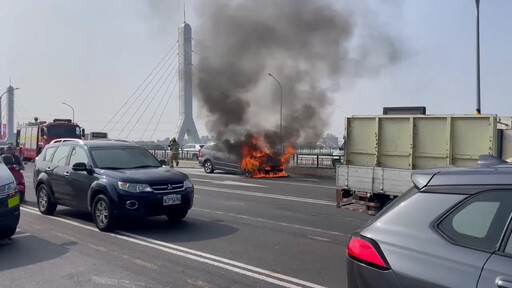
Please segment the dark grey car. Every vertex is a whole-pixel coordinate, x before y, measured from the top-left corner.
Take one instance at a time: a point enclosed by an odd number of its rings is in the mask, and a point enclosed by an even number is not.
[[[205,173],[212,173],[216,170],[219,170],[232,173],[242,174],[239,157],[237,157],[229,153],[218,144],[206,144],[199,152],[199,163],[204,169]]]
[[[512,164],[497,164],[484,167],[465,169],[440,169],[413,173],[413,187],[386,207],[362,229],[352,235],[347,250],[347,271],[348,287],[453,287],[512,288],[512,239],[511,235],[512,197]]]

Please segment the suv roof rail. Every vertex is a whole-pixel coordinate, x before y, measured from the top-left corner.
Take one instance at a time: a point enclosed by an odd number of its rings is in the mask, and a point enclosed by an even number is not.
[[[106,138],[103,138],[99,139],[95,139],[91,141],[110,141],[123,142],[132,143],[134,142],[129,140],[115,139]]]
[[[79,139],[69,138],[59,138],[61,139],[56,139],[50,142],[50,144],[58,143],[69,142],[76,142],[80,144],[83,144],[83,141]]]
[[[479,156],[478,167],[484,168],[501,164],[509,163],[508,162],[504,160],[491,155],[481,155]]]

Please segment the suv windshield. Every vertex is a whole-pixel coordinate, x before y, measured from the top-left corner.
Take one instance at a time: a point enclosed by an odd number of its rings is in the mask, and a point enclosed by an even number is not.
[[[111,147],[107,148],[97,148],[91,149],[92,157],[98,168],[103,169],[132,169],[139,168],[160,167],[162,166],[158,160],[150,153],[145,149],[138,147]]]
[[[47,129],[48,137],[57,139],[58,138],[80,138],[81,135],[80,131],[80,127],[75,125],[51,125],[53,126],[48,126]]]

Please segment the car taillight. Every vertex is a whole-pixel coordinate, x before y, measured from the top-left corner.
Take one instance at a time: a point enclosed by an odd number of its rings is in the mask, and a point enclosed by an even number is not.
[[[199,157],[202,157],[202,149],[200,149],[199,152]]]
[[[376,268],[383,269],[389,269],[382,257],[379,254],[374,246],[370,242],[360,238],[356,237],[352,237],[349,243],[347,248],[347,252],[350,257],[355,260]]]

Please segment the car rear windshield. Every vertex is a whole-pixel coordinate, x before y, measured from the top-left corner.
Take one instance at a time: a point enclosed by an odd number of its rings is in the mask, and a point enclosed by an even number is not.
[[[161,163],[149,152],[145,149],[140,147],[110,147],[106,148],[94,148],[90,149],[92,157],[98,169],[133,169],[138,168],[161,167]]]
[[[385,204],[385,207],[366,224],[368,225],[374,222],[393,209],[413,196],[418,192],[418,189],[414,187],[411,187],[401,195],[398,197]]]

